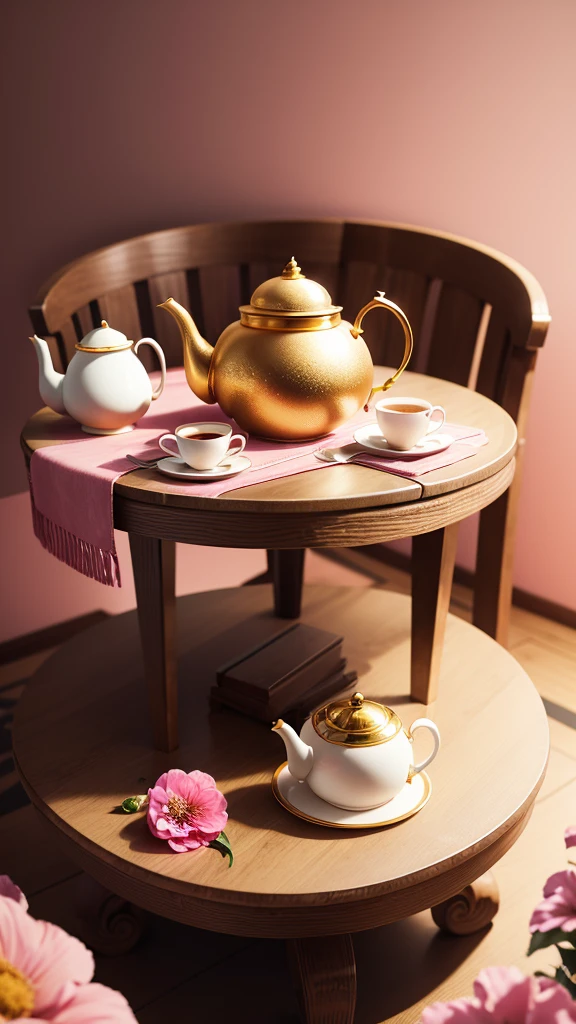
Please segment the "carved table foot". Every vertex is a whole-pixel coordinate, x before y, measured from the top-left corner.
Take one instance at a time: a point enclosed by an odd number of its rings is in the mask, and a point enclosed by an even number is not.
[[[298,992],[304,1021],[308,1024],[353,1024],[356,999],[356,968],[351,934],[332,936],[291,940],[286,943],[294,981]]]
[[[456,895],[432,908],[432,918],[439,928],[452,934],[461,936],[471,934],[480,930],[487,926],[495,916],[499,907],[499,893],[497,884],[492,872],[487,872]]]
[[[147,917],[146,913],[127,901],[115,895],[88,876],[80,877],[76,893],[77,929],[79,936],[90,948],[96,952],[111,956],[123,955],[134,947],[142,935]]]

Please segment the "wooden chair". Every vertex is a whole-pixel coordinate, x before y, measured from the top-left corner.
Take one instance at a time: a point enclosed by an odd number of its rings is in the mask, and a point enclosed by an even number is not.
[[[452,235],[398,224],[328,220],[307,222],[207,224],[172,229],[141,236],[93,252],[64,267],[44,285],[30,311],[34,331],[49,340],[55,364],[64,369],[73,353],[75,343],[103,318],[133,339],[152,334],[164,348],[168,365],[182,364],[181,345],[175,322],[155,305],[170,295],[189,307],[201,331],[214,343],[226,324],[237,318],[238,305],[249,302],[252,290],[265,279],[278,274],[288,258],[295,254],[307,275],[322,282],[352,321],[358,309],[381,288],[406,311],[414,329],[415,349],[410,368],[475,389],[501,405],[516,421],[519,433],[516,477],[510,489],[481,512],[474,600],[474,623],[505,645],[511,604],[513,548],[524,448],[524,435],[537,350],[543,345],[550,319],[544,293],[535,278],[518,263],[493,249]],[[413,651],[413,673],[420,674],[424,693],[438,669],[456,550],[456,527],[413,538],[413,624],[420,625],[418,649]],[[268,553],[275,576],[276,612],[291,618],[299,613],[304,552]],[[396,365],[402,349],[401,327],[393,317],[374,318],[367,337],[375,363]]]

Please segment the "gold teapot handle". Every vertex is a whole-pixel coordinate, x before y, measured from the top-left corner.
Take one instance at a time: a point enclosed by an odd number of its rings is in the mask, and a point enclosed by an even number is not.
[[[356,338],[363,333],[361,323],[367,312],[374,308],[383,308],[391,311],[401,323],[404,331],[405,343],[405,350],[401,364],[394,374],[382,385],[372,388],[364,408],[366,412],[375,393],[388,390],[397,380],[409,362],[413,349],[413,333],[409,322],[403,311],[393,302],[384,297],[385,292],[379,291],[377,296],[363,307],[358,314],[351,330],[352,335]]]

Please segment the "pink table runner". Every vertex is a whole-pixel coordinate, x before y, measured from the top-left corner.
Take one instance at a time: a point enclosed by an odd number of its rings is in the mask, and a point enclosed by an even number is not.
[[[123,474],[135,470],[125,457],[127,453],[145,458],[163,455],[156,443],[161,434],[187,422],[214,421],[233,422],[216,406],[207,406],[193,395],[186,383],[183,368],[169,371],[163,393],[131,433],[100,437],[86,434],[69,417],[62,417],[54,427],[53,437],[61,443],[37,450],[32,456],[30,467],[30,484],[35,534],[46,549],[70,566],[90,577],[108,585],[121,586],[120,572],[114,539],[112,500],[114,482]],[[349,443],[359,426],[374,421],[374,410],[368,413],[360,412],[351,421],[321,440],[295,444],[281,444],[250,438],[245,449],[253,467],[240,476],[209,483],[180,482],[167,477],[162,477],[171,492],[215,497],[232,490],[280,477],[335,467],[317,460],[313,454],[318,448]],[[416,477],[470,457],[487,439],[482,430],[446,424],[445,430],[458,440],[447,451],[410,462],[363,454],[355,457],[353,462],[407,477]]]

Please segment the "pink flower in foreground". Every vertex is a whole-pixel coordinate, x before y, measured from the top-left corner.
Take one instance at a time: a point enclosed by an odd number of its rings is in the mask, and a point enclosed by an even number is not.
[[[20,888],[10,879],[8,875],[0,875],[0,896],[5,896],[14,900],[26,910],[28,909],[28,903],[24,894]]]
[[[27,1020],[29,1024],[48,1022],[55,1024],[137,1024],[127,1002],[121,994],[98,984],[90,983],[95,969],[92,954],[77,940],[55,925],[33,919],[27,912],[23,893],[5,876],[0,876],[0,1022]]]
[[[546,882],[543,892],[544,898],[534,911],[531,917],[529,926],[530,932],[546,932],[556,928],[568,933],[576,930],[576,872],[569,869],[553,874]]]
[[[421,1024],[571,1024],[576,1021],[576,1006],[566,989],[551,979],[539,977],[525,977],[517,967],[495,967],[482,970],[474,984],[475,997],[459,999],[448,1003],[436,1003],[427,1008],[422,1015]]]
[[[576,826],[572,826],[567,828],[564,834],[566,848],[576,846]]]
[[[186,773],[179,769],[172,769],[162,775],[149,792],[148,824],[151,831],[158,838],[167,840],[171,848],[177,852],[184,852],[206,846],[217,837],[225,827],[227,822],[226,799],[216,787],[215,781],[211,776],[200,771]]]

